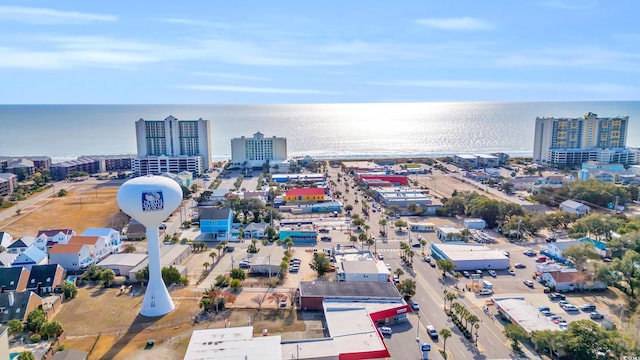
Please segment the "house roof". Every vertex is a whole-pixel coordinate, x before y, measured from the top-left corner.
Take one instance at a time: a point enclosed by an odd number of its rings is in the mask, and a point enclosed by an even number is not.
[[[228,219],[232,209],[226,208],[204,208],[200,210],[200,220],[224,220]]]
[[[31,236],[25,236],[21,238],[16,240],[7,247],[7,249],[25,248],[30,246],[35,243],[35,238]]]
[[[116,230],[109,228],[87,228],[82,234],[82,236],[109,236],[114,232],[118,233],[117,232]]]
[[[88,245],[95,246],[98,241],[100,238],[100,236],[75,236],[71,237],[68,243],[69,244],[83,244]]]
[[[264,222],[258,223],[254,223],[252,222],[243,229],[246,231],[264,231],[268,225],[268,224]]]
[[[4,253],[0,253],[0,267],[6,267],[11,266],[11,265],[15,260],[18,256],[18,254],[14,254],[6,252],[2,252]]]
[[[27,284],[27,288],[29,289],[37,287],[38,283],[42,283],[42,286],[48,287],[49,286],[55,286],[56,274],[62,274],[65,270],[58,264],[48,264],[46,265],[38,265],[32,266],[29,278]]]
[[[553,271],[555,272],[550,272],[550,274],[556,282],[557,283],[570,283],[574,282],[577,278],[578,272],[576,271],[566,272],[568,271]]]
[[[585,207],[589,209],[591,208],[588,206],[573,200],[567,200],[563,202],[562,201],[561,206],[570,208],[576,210],[580,209],[581,207]]]
[[[43,259],[47,257],[46,253],[35,246],[29,246],[25,251],[20,254],[19,254],[18,258],[24,255],[26,257],[31,260],[36,264],[43,260]]]
[[[3,323],[13,319],[23,320],[27,317],[26,311],[30,301],[37,301],[42,302],[42,299],[38,295],[31,291],[26,291],[26,292],[0,293],[0,307],[4,307],[8,310],[8,314],[0,313],[0,319]],[[11,296],[13,296],[13,306],[9,306]]]
[[[291,189],[286,192],[286,196],[300,196],[319,195],[324,195],[325,193],[325,188],[297,188],[295,189]]]
[[[2,267],[0,270],[0,288],[4,287],[6,291],[11,291],[16,290],[20,279],[23,273],[23,271],[27,273],[30,271],[22,267]]]
[[[73,231],[74,230],[68,229],[58,229],[56,230],[40,230],[37,235],[37,237],[39,237],[44,234],[44,235],[48,237],[52,237],[57,235],[60,233],[62,233],[67,236],[72,235]]]
[[[79,254],[83,246],[87,246],[85,244],[81,244],[77,243],[79,244],[56,244],[49,250],[49,254]]]

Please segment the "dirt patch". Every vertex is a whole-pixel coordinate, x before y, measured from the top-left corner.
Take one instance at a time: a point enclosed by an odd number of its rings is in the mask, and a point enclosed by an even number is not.
[[[15,239],[26,235],[35,236],[38,230],[51,229],[61,229],[65,228],[72,229],[79,234],[89,227],[107,227],[120,230],[126,223],[129,217],[119,211],[116,199],[116,195],[119,185],[107,186],[100,186],[93,184],[80,184],[68,186],[67,195],[60,197],[49,196],[29,206],[20,209],[20,215],[16,215],[0,222],[0,228],[12,234]],[[16,211],[13,208],[4,211]]]

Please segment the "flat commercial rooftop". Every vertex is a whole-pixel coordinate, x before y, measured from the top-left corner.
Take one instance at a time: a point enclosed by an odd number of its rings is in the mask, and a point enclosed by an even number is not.
[[[242,327],[199,330],[194,330],[189,343],[184,359],[189,360],[223,359],[236,360],[282,360],[281,336],[275,336],[253,337],[253,326]]]
[[[97,266],[129,266],[134,267],[138,265],[142,262],[147,259],[148,255],[147,254],[129,253],[122,253],[120,254],[113,254],[104,259],[97,264]]]
[[[535,331],[550,330],[555,331],[559,330],[559,326],[555,324],[548,318],[542,315],[537,308],[520,297],[516,297],[512,298],[494,298],[494,303],[498,311],[509,317],[510,320],[523,328],[528,333]]]
[[[300,296],[321,296],[327,298],[369,298],[398,299],[403,297],[398,291],[394,285],[389,282],[344,282],[322,281],[301,281],[299,284]]]
[[[509,258],[505,256],[504,251],[500,250],[495,250],[479,244],[447,244],[435,243],[431,246],[438,249],[443,253],[447,255],[447,257],[453,261],[476,260],[495,260],[493,259],[509,260]]]

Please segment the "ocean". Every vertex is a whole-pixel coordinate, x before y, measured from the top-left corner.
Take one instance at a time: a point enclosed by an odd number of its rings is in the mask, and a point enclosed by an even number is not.
[[[288,156],[309,155],[318,158],[350,158],[429,157],[460,153],[475,153],[504,152],[514,155],[532,155],[535,118],[544,116],[563,117],[579,117],[588,112],[597,113],[600,117],[631,116],[626,145],[640,145],[640,101],[602,102],[533,102],[511,103],[474,103],[470,102],[276,105],[0,105],[0,156],[47,155],[58,161],[85,155],[134,154],[136,150],[134,122],[139,119],[156,120],[172,115],[183,120],[203,118],[211,121],[213,160],[226,160],[230,158],[230,138],[249,136],[260,130],[265,136],[287,137]]]

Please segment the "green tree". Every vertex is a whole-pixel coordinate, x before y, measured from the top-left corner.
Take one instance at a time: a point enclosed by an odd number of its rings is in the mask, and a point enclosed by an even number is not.
[[[230,282],[230,286],[233,291],[236,292],[242,287],[242,284],[240,280],[238,279],[232,279]]]
[[[393,224],[400,230],[398,231],[402,231],[403,228],[408,226],[406,221],[402,220],[398,220]]]
[[[48,338],[52,337],[57,338],[63,331],[62,325],[57,321],[54,321],[50,322],[46,322],[42,325],[40,330],[40,334],[45,337]]]
[[[182,284],[181,274],[180,273],[175,267],[171,266],[169,267],[163,267],[161,271],[163,282],[164,282],[166,286],[171,286],[169,285],[175,284],[179,285]]]
[[[24,326],[22,322],[18,320],[14,319],[7,322],[8,329],[9,331],[9,335],[13,336],[24,331]]]
[[[46,321],[46,313],[41,309],[36,309],[32,311],[27,315],[27,329],[32,332],[39,332],[42,326]]]
[[[62,291],[66,299],[67,298],[74,298],[76,297],[78,292],[78,288],[73,283],[67,282],[66,281],[62,283],[61,288]]]
[[[443,350],[446,354],[446,342],[448,338],[452,336],[452,332],[448,329],[444,328],[439,331],[439,335],[443,338]]]
[[[396,268],[394,272],[394,274],[400,278],[400,276],[404,275],[404,271],[400,268]]]
[[[111,283],[115,278],[115,274],[113,270],[109,269],[107,269],[102,272],[101,279],[105,287],[109,287]]]
[[[637,268],[640,264],[640,253],[633,250],[628,250],[621,259],[614,259],[611,265],[612,269],[617,270],[626,281],[630,288],[631,296],[633,297],[635,293],[635,288],[640,282],[640,269]]]
[[[436,260],[436,265],[437,265],[439,269],[443,271],[443,277],[445,277],[446,273],[454,271],[456,267],[455,263],[448,259],[439,259],[441,260]]]
[[[35,358],[34,354],[30,351],[25,350],[25,351],[20,352],[17,358],[17,360],[35,360]]]
[[[518,353],[522,352],[521,343],[527,340],[528,338],[526,331],[519,326],[514,324],[506,324],[504,331],[505,336],[511,341],[511,347],[514,352]]]
[[[569,335],[565,344],[565,350],[573,359],[598,359],[600,353],[607,354],[613,351],[614,345],[612,338],[612,333],[606,330],[596,323],[590,320],[578,320],[569,323]]]
[[[410,279],[405,279],[396,285],[396,287],[401,294],[402,294],[405,300],[407,300],[411,298],[411,297],[415,295],[416,288],[416,284],[414,280]]]
[[[148,265],[138,270],[135,275],[137,281],[148,281],[149,279],[149,269]]]
[[[586,242],[579,245],[572,245],[567,248],[563,252],[564,257],[573,261],[577,269],[582,270],[585,268],[585,265],[589,259],[597,259],[600,257],[596,252],[594,246],[590,243]]]
[[[310,264],[310,268],[317,272],[318,276],[321,277],[325,275],[330,270],[331,264],[324,253],[320,252],[316,252],[313,254],[313,258]]]
[[[230,277],[233,279],[239,279],[240,281],[244,281],[246,277],[246,274],[244,270],[239,268],[234,268],[231,270]]]

